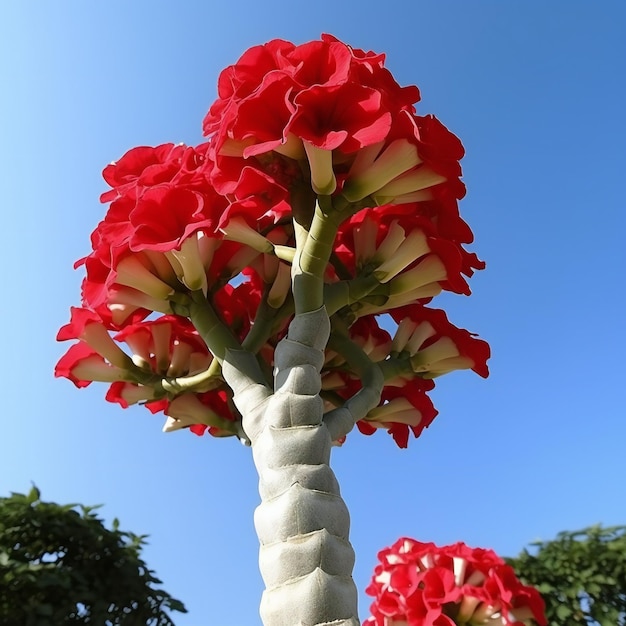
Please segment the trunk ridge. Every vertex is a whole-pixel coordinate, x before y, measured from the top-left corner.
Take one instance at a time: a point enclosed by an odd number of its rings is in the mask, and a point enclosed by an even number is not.
[[[323,419],[323,402],[319,394],[324,353],[330,332],[330,324],[325,308],[297,315],[291,323],[288,334],[275,349],[274,392],[259,404],[264,395],[253,387],[234,382],[235,400],[242,413],[246,430],[251,439],[254,461],[258,471],[261,502],[255,512],[255,527],[261,544],[259,560],[261,573],[266,586],[261,603],[261,616],[265,626],[358,626],[357,591],[352,578],[355,555],[348,539],[350,521],[348,509],[340,495],[338,483],[330,465],[332,437]],[[246,427],[246,402],[239,402],[237,388],[247,392],[248,397],[256,397],[255,405],[248,407],[253,415],[251,433]],[[227,367],[225,375],[233,372]]]

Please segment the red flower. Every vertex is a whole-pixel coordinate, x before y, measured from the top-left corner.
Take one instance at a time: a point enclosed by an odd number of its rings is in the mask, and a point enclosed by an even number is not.
[[[88,386],[94,381],[105,382],[111,382],[125,380],[127,375],[127,371],[110,364],[97,352],[84,342],[80,342],[72,345],[56,364],[54,373],[56,377],[63,377],[69,379],[76,387],[81,388]]]
[[[448,320],[444,311],[426,307],[416,304],[392,310],[390,314],[399,325],[392,346],[392,351],[400,353],[404,351],[410,358],[414,371],[422,373],[424,377],[433,378],[457,369],[471,369],[486,379],[489,373],[486,362],[490,356],[490,349],[487,343],[466,330],[455,327]]]
[[[290,96],[295,86],[293,80],[290,76],[280,73],[275,73],[265,76],[258,90],[238,104],[236,117],[232,121],[228,139],[242,141],[244,146],[242,154],[246,158],[268,152],[286,143],[287,137],[286,129],[293,115],[295,108]],[[221,138],[218,134],[217,143],[214,149],[219,150]],[[220,135],[224,134],[224,129],[220,129]],[[228,145],[233,145],[231,140]]]
[[[366,434],[385,428],[400,447],[406,447],[411,433],[418,437],[437,414],[428,396],[435,377],[455,369],[471,368],[486,377],[489,347],[467,331],[452,326],[443,313],[422,307],[442,290],[470,294],[466,278],[485,264],[463,247],[474,239],[456,204],[465,192],[459,162],[464,152],[461,142],[434,117],[417,115],[414,105],[420,97],[417,87],[401,87],[384,66],[385,55],[353,48],[326,34],[319,40],[297,45],[278,39],[250,49],[219,76],[217,101],[212,105],[202,125],[209,141],[196,147],[170,144],[134,147],[102,172],[111,189],[100,198],[111,205],[91,236],[92,252],[75,265],[85,265],[81,308],[73,309],[71,322],[60,330],[58,338],[79,340],[59,362],[56,372],[82,387],[94,379],[112,383],[106,398],[125,407],[138,402],[168,416],[167,430],[190,425],[194,431],[230,435],[238,429],[236,414],[213,373],[212,356],[191,325],[172,313],[195,315],[201,298],[235,337],[271,368],[276,344],[284,334],[294,307],[291,264],[297,252],[292,206],[298,202],[298,246],[326,244],[317,228],[321,214],[343,219],[323,276],[328,284],[328,310],[340,319],[350,337],[373,362],[380,363],[388,378],[379,404],[357,426]],[[344,358],[328,349],[321,381],[327,408],[340,405],[360,389],[361,381]],[[448,592],[449,580],[431,573],[433,600],[421,594],[410,607],[434,625],[446,623],[447,617],[433,613],[430,606]],[[169,377],[211,377],[211,385],[174,392]],[[399,326],[393,338],[379,326],[376,315],[390,311]],[[320,197],[310,234],[304,233],[316,193]],[[133,359],[118,346],[126,344]]]
[[[212,146],[219,171],[223,169],[222,161],[238,154],[245,157],[260,156],[272,151],[300,161],[308,160],[313,188],[321,193],[332,193],[337,185],[330,154],[334,151],[343,156],[354,155],[361,149],[381,142],[388,136],[393,118],[401,111],[413,112],[413,103],[420,99],[417,88],[401,88],[383,66],[385,56],[352,48],[327,34],[322,39],[297,46],[281,40],[275,40],[246,52],[237,63],[223,71],[218,83],[218,100],[211,107],[203,125],[205,134],[214,136]]]
[[[440,122],[435,116],[428,115],[426,116],[414,116],[414,120],[418,131],[418,152],[424,163],[435,171],[443,175],[449,180],[457,178],[462,174],[459,161],[463,158],[465,151],[461,141]]]
[[[407,448],[410,432],[417,438],[432,422],[438,413],[427,394],[436,385],[433,381],[415,377],[409,379],[391,380],[382,390],[380,404],[369,412],[365,418],[357,421],[356,426],[362,434],[371,435],[378,429],[386,429],[400,448]],[[351,340],[358,345],[373,362],[383,362],[390,353],[392,343],[390,334],[379,326],[376,316],[371,315],[359,319],[349,328]],[[353,374],[348,373],[345,362],[341,356],[331,351],[327,351],[324,369],[326,374],[321,381],[324,390],[334,393],[345,401],[361,388],[361,381]]]
[[[288,188],[278,183],[276,179],[260,168],[249,165],[245,165],[241,171],[236,187],[232,191],[232,200],[230,204],[221,210],[217,227],[223,230],[233,217],[240,217],[250,225],[255,227],[259,232],[269,230],[280,220],[291,216],[291,207],[288,201],[289,197]]]
[[[364,626],[417,626],[469,624],[492,624],[496,626],[523,626],[533,624],[546,626],[543,601],[538,591],[521,583],[507,564],[491,550],[473,549],[462,543],[441,547],[407,538],[401,538],[394,545],[378,553],[380,563],[376,566],[373,578],[365,592],[376,598],[370,608],[372,615],[364,622]]]
[[[58,339],[62,340],[80,337],[83,341],[73,345],[57,364],[54,375],[68,378],[78,387],[84,387],[95,381],[111,383],[105,399],[127,409],[132,404],[143,403],[153,413],[164,412],[168,419],[163,429],[170,431],[189,426],[196,435],[207,431],[214,436],[230,436],[237,432],[236,422],[238,418],[233,411],[230,391],[222,384],[211,383],[211,389],[165,396],[165,390],[152,387],[150,374],[172,378],[190,376],[206,371],[213,358],[189,320],[178,316],[167,315],[154,320],[128,325],[112,338],[108,334],[99,318],[91,312],[83,309],[72,309],[72,321],[59,331]],[[108,351],[120,356],[120,365],[111,364],[101,353]],[[125,343],[132,357],[132,361],[115,342]],[[137,369],[144,373],[146,385],[136,381]],[[100,352],[91,348],[89,344],[95,344]]]
[[[236,432],[236,423],[239,418],[235,415],[232,402],[232,395],[229,389],[223,388],[204,393],[192,394],[186,394],[175,399],[163,410],[168,419],[164,427],[165,432],[189,426],[190,431],[199,436],[206,432],[215,437],[233,436]]]
[[[264,76],[269,75],[278,70],[285,64],[284,57],[295,48],[294,44],[286,41],[277,39],[262,45],[255,46],[247,50],[240,58],[237,63],[228,67],[221,72],[218,81],[218,99],[211,107],[203,122],[203,129],[205,136],[211,135],[220,129],[223,123],[231,121],[237,114],[237,103],[255,91]]]
[[[132,251],[152,250],[164,252],[181,248],[184,241],[199,230],[205,230],[210,233],[214,230],[219,214],[217,210],[212,212],[205,204],[205,198],[200,194],[185,188],[161,185],[150,189],[145,192],[129,215],[129,220],[132,230],[129,241],[129,246]]]
[[[208,144],[203,144],[195,148],[180,144],[176,145],[169,143],[154,147],[142,146],[133,148],[127,152],[117,161],[107,166],[103,171],[103,178],[113,189],[101,195],[101,202],[108,202],[123,196],[138,197],[144,189],[167,183],[175,183],[193,187],[201,187],[207,183],[204,168]]]
[[[459,179],[461,172],[459,161],[465,152],[459,140],[433,117],[420,117],[405,109],[393,116],[393,123],[384,140],[358,153],[350,166],[341,194],[352,203],[370,197],[379,205],[390,203],[401,204],[417,200],[421,201],[432,197],[433,190],[441,186],[450,190],[456,198],[461,198],[466,191]],[[438,135],[443,139],[435,151],[429,143],[424,143],[423,128],[430,129],[430,134]]]
[[[57,341],[63,341],[73,339],[81,339],[95,352],[114,366],[124,369],[129,365],[128,358],[109,335],[107,327],[97,314],[84,308],[71,307],[71,322],[60,329],[57,335]]]
[[[222,319],[233,332],[241,339],[245,338],[252,325],[254,317],[262,296],[261,290],[262,286],[259,281],[252,278],[234,287],[229,283],[216,292],[214,299],[215,307]]]
[[[338,149],[342,152],[348,154],[383,140],[387,135],[391,126],[391,113],[381,106],[382,94],[375,89],[356,84],[344,84],[331,87],[313,86],[300,93],[294,98],[295,110],[285,130],[321,149],[328,150]]]
[[[364,421],[369,424],[373,424],[379,427],[387,427],[398,447],[403,448],[407,447],[410,432],[417,438],[430,425],[438,414],[427,392],[432,390],[435,386],[434,382],[417,378],[413,378],[401,387],[388,386],[384,387],[381,396],[381,404],[370,412]]]
[[[155,320],[143,322],[127,326],[115,335],[114,340],[127,344],[131,350],[135,364],[156,374],[172,376],[185,376],[199,372],[204,371],[211,361],[212,357],[198,333],[187,318],[173,315],[164,315]]]
[[[383,206],[378,208],[361,210],[342,225],[338,235],[337,257],[354,277],[367,267],[381,282],[389,283],[390,298],[381,309],[386,310],[420,299],[429,299],[443,289],[468,295],[470,291],[463,274],[465,252],[459,244],[437,234],[436,225],[424,216],[403,211],[396,211],[394,206]]]

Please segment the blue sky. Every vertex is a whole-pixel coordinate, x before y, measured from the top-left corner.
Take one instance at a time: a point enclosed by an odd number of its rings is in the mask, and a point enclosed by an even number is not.
[[[54,3],[6,3],[0,10],[0,181],[3,215],[3,410],[0,440],[0,494],[28,489],[32,480],[42,489],[44,499],[104,504],[103,515],[120,518],[122,528],[151,535],[145,558],[163,580],[165,588],[186,603],[190,614],[176,618],[178,626],[257,624],[261,583],[252,513],[259,500],[250,452],[233,440],[202,439],[185,432],[162,435],[160,419],[139,408],[124,411],[104,401],[104,385],[78,391],[67,381],[52,378],[53,366],[66,347],[53,340],[79,298],[80,273],[71,264],[89,251],[89,235],[103,214],[101,169],[132,146],[176,142],[199,143],[201,119],[214,97],[218,72],[251,46],[278,36],[301,44],[327,31],[356,47],[387,52],[387,65],[401,84],[417,84],[423,93],[419,113],[434,113],[465,143],[464,176],[469,192],[460,209],[476,234],[474,249],[488,266],[472,280],[473,296],[440,298],[454,323],[478,333],[492,345],[491,376],[486,381],[466,371],[441,379],[434,400],[441,414],[421,438],[400,451],[383,432],[368,439],[355,432],[332,459],[352,516],[352,540],[357,552],[356,583],[364,590],[379,550],[403,534],[442,544],[460,540],[513,556],[532,540],[595,523],[626,524],[624,446],[626,430],[623,372],[626,251],[623,169],[626,161],[625,73],[626,67],[626,6],[621,1],[587,2],[392,1],[375,6],[351,0],[288,5],[282,2],[84,2],[60,0]],[[360,609],[366,617],[369,601],[363,594]]]

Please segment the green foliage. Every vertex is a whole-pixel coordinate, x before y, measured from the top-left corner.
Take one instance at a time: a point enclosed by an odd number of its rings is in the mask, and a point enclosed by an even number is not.
[[[175,626],[165,610],[186,612],[185,606],[166,592],[152,586],[161,583],[139,556],[146,537],[119,530],[119,523],[114,519],[112,530],[107,529],[94,512],[95,507],[69,504],[65,505],[41,501],[39,490],[34,486],[28,494],[12,493],[10,497],[0,498],[0,625],[5,626],[58,626],[63,624],[102,626]]]
[[[516,558],[507,559],[522,580],[538,589],[546,602],[546,616],[551,626],[569,626],[598,624],[602,626],[626,626],[626,526],[603,528],[598,525],[574,532],[560,532],[553,541],[533,543],[531,552],[525,550]]]

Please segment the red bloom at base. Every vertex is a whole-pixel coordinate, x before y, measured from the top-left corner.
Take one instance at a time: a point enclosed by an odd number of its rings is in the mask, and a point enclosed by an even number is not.
[[[362,626],[444,626],[488,624],[494,626],[547,626],[544,611],[544,603],[538,591],[521,583],[510,566],[493,551],[479,548],[471,548],[460,542],[449,546],[438,547],[432,543],[422,543],[410,538],[401,538],[394,545],[378,553],[380,563],[376,566],[372,581],[365,591],[376,599],[371,606],[371,615]]]

